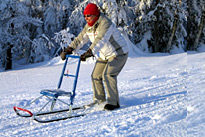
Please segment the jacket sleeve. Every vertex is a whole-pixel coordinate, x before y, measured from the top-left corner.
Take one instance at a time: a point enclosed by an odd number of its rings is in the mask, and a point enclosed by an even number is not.
[[[76,50],[74,51],[78,51],[82,46],[83,48],[83,45],[87,43],[89,39],[86,33],[87,25],[85,25],[85,26],[81,32],[79,34],[71,43],[69,46],[69,47],[73,47],[72,48]]]
[[[112,23],[111,21],[107,20],[102,20],[99,25],[98,27],[101,27],[99,28],[100,32],[97,35],[95,39],[91,45],[90,48],[92,50],[93,54],[97,54],[101,48],[106,44],[109,39],[112,33],[110,29],[111,29]]]

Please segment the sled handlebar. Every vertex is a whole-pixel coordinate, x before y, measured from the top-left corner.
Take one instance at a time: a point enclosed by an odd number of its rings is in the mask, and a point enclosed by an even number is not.
[[[18,110],[23,111],[27,113],[32,117],[33,115],[33,113],[28,110],[18,107],[14,106],[13,108],[15,112],[19,115],[20,115],[18,111]]]
[[[65,56],[68,58],[70,57],[71,58],[80,58],[80,56],[74,55],[69,55],[69,54]]]

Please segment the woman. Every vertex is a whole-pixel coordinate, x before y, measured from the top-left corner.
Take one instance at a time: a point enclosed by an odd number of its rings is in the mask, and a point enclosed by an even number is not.
[[[120,32],[112,22],[108,18],[101,14],[97,6],[93,3],[89,3],[86,7],[83,14],[87,23],[82,31],[74,40],[61,54],[61,57],[64,61],[66,54],[72,54],[73,50],[77,51],[85,44],[90,40],[92,43],[89,48],[85,53],[80,56],[81,61],[86,61],[86,59],[99,53],[99,57],[96,62],[94,69],[92,73],[93,101],[92,105],[97,104],[107,101],[107,103],[104,107],[105,110],[113,110],[120,107],[119,102],[119,97],[117,85],[117,77],[120,72],[125,64],[128,56],[128,47],[126,41]],[[107,92],[107,99],[106,101],[105,89]]]

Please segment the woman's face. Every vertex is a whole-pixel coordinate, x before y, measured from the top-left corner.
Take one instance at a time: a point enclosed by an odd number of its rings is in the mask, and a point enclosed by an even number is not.
[[[95,19],[96,15],[84,15],[85,19],[87,23],[90,23]]]

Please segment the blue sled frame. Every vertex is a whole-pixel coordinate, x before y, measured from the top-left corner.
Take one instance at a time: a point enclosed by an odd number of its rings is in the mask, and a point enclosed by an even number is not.
[[[80,56],[72,55],[66,55],[66,58],[62,71],[58,84],[57,89],[52,90],[46,89],[40,91],[41,96],[35,99],[29,104],[25,106],[22,108],[14,106],[13,108],[17,115],[21,116],[22,117],[33,117],[34,120],[41,123],[46,123],[55,121],[64,120],[70,118],[83,116],[86,114],[82,114],[72,115],[72,111],[75,110],[84,109],[84,107],[77,107],[73,108],[73,103],[76,93],[75,94],[80,68],[80,62],[81,64]],[[47,97],[49,100],[37,113],[33,113],[25,108],[29,106],[33,103],[43,97]],[[63,90],[60,89],[62,84],[63,78],[65,76],[74,77],[74,79],[73,88],[71,92],[67,92]],[[76,71],[74,75],[70,74],[65,74],[65,72],[68,61],[69,58],[73,58],[78,59],[77,67]],[[45,119],[39,119],[38,116],[62,113],[63,112],[67,112],[66,116],[58,118]],[[61,110],[53,110],[56,102],[58,100],[67,105],[68,105],[68,108]],[[70,101],[71,102],[67,103],[63,101],[58,98],[60,96],[66,96],[70,98]],[[41,111],[51,102],[51,106],[50,111],[46,112]]]

